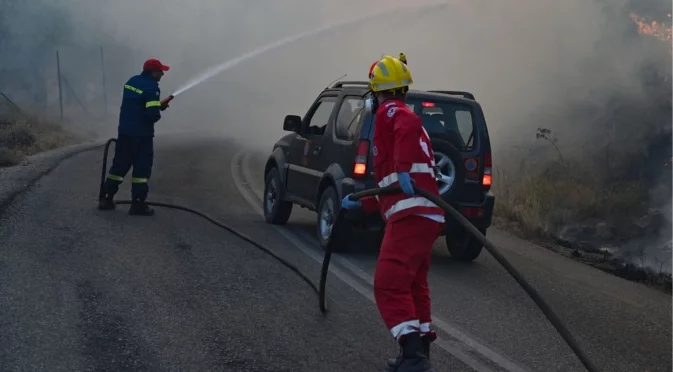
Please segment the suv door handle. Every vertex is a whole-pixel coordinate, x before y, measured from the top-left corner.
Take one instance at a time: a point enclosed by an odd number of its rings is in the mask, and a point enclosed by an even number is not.
[[[317,155],[321,152],[322,148],[320,145],[316,145],[318,146],[315,146],[313,151],[313,155]]]

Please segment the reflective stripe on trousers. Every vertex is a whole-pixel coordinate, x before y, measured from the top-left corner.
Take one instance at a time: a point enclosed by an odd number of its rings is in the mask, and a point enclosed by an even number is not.
[[[411,321],[406,321],[399,324],[393,327],[390,331],[393,337],[397,340],[399,340],[401,336],[414,332],[420,331],[420,324],[419,320],[409,320]]]
[[[148,183],[148,178],[133,177],[131,181],[133,183]],[[116,175],[112,174],[108,174],[107,178],[114,181],[123,182],[123,177]]]
[[[123,182],[123,177],[116,175],[112,174],[108,174],[107,178],[114,181]]]
[[[424,163],[413,163],[409,172],[410,173],[426,173],[432,175],[434,178],[434,170],[428,164]],[[379,183],[378,181],[378,186],[382,188],[389,186],[398,181],[398,177],[396,172],[386,175]]]
[[[385,214],[386,219],[389,219],[391,215],[397,212],[411,208],[416,207],[436,207],[436,205],[431,201],[423,197],[418,196],[414,196],[406,199],[403,199],[397,202],[386,211]]]

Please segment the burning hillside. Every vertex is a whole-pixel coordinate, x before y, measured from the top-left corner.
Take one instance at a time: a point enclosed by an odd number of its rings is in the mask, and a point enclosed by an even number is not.
[[[648,278],[657,283],[661,282],[670,292],[671,232],[671,165],[673,153],[671,146],[671,112],[672,98],[671,73],[672,35],[670,2],[633,0],[624,8],[615,2],[605,5],[606,25],[594,42],[592,51],[575,60],[561,76],[578,80],[573,84],[559,83],[558,101],[552,106],[537,109],[524,119],[532,135],[541,123],[554,134],[530,145],[527,138],[516,142],[516,150],[507,151],[503,146],[500,157],[507,156],[496,171],[495,190],[499,197],[497,211],[501,224],[528,237],[549,238],[553,247],[559,245],[571,248],[575,257],[631,279]],[[573,55],[574,50],[566,46],[561,55]]]
[[[642,35],[646,35],[654,37],[659,39],[663,41],[672,41],[672,33],[671,26],[664,23],[654,20],[648,19],[637,14],[632,12],[631,14],[631,18],[636,24],[638,28],[638,32]],[[670,12],[667,16],[670,22],[671,16]]]

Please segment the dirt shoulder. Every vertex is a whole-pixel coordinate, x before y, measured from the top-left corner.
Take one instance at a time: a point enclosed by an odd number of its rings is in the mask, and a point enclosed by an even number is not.
[[[615,252],[605,248],[597,247],[595,241],[587,241],[563,238],[556,234],[539,230],[534,231],[520,222],[498,216],[494,216],[494,225],[503,230],[571,259],[627,280],[643,284],[668,294],[672,294],[672,275],[661,268],[645,266],[620,252]],[[670,267],[670,261],[660,262],[661,266],[667,263]]]

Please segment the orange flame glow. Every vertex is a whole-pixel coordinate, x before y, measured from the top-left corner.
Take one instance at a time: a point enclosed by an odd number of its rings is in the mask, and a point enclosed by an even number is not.
[[[641,17],[635,13],[631,13],[631,17],[638,27],[639,34],[644,35],[652,36],[664,41],[672,41],[672,32],[671,27],[659,22],[655,21],[648,21],[643,17]],[[671,14],[667,14],[668,17],[671,18]]]

